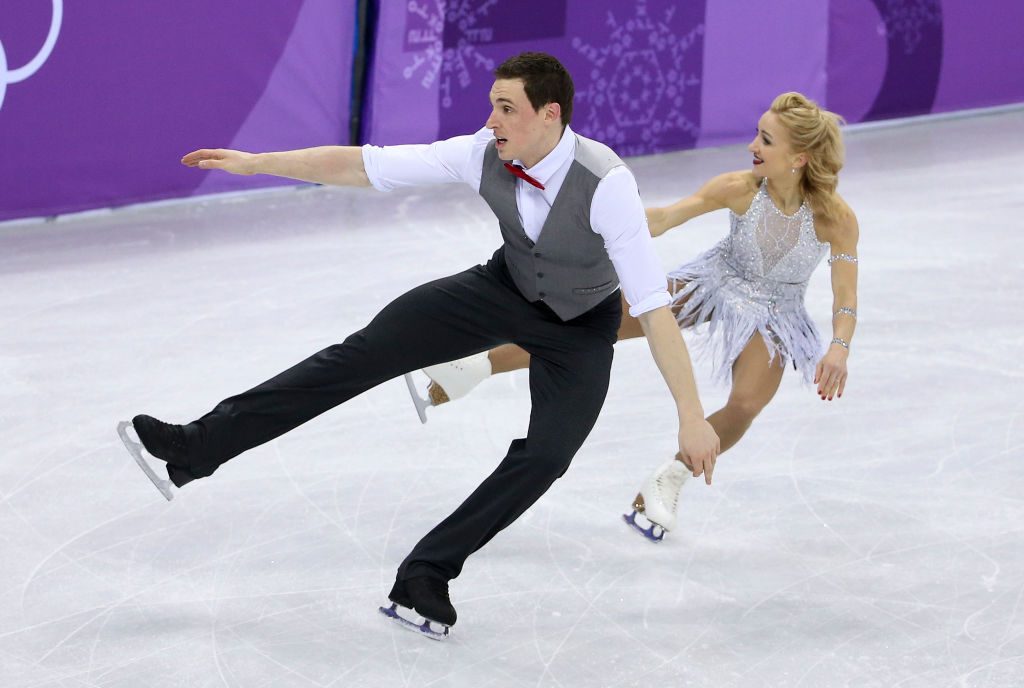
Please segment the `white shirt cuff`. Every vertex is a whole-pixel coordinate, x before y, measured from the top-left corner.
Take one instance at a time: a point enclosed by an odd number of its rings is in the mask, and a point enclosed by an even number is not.
[[[635,305],[630,306],[629,313],[632,317],[636,318],[643,314],[664,306],[668,306],[671,302],[671,297],[666,290],[648,296]]]
[[[395,187],[385,184],[381,178],[379,163],[379,158],[376,154],[380,147],[369,144],[364,144],[361,149],[362,157],[365,171],[372,186],[379,191],[390,191]]]

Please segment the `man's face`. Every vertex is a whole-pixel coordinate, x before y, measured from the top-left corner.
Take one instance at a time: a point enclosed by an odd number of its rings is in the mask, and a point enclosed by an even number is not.
[[[525,93],[524,82],[520,79],[498,79],[494,83],[490,92],[492,110],[485,126],[492,130],[497,140],[497,150],[500,159],[507,161],[515,159],[521,160],[529,167],[539,161],[549,151],[544,149],[551,130],[552,109],[550,105],[542,107],[539,111],[534,110]]]

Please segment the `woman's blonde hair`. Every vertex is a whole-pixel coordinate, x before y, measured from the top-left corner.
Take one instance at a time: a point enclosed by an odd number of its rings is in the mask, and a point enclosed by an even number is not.
[[[786,92],[775,98],[770,108],[787,130],[793,150],[798,153],[807,153],[807,161],[802,178],[801,186],[804,197],[812,211],[827,221],[835,221],[839,213],[839,206],[835,194],[838,184],[838,174],[844,163],[844,147],[839,126],[844,121],[839,115],[819,107],[817,103],[797,92]]]

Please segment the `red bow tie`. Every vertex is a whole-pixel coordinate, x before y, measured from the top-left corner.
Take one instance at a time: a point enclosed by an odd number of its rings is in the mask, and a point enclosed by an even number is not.
[[[521,166],[506,162],[504,165],[507,170],[517,177],[525,181],[535,187],[541,190],[545,189],[544,185],[534,178],[525,172],[523,167]]]

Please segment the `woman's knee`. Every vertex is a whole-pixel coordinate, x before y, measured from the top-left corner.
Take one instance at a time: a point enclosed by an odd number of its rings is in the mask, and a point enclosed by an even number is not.
[[[754,420],[767,405],[765,401],[754,394],[740,393],[732,393],[729,398],[726,405],[726,409],[733,415],[750,422]]]

